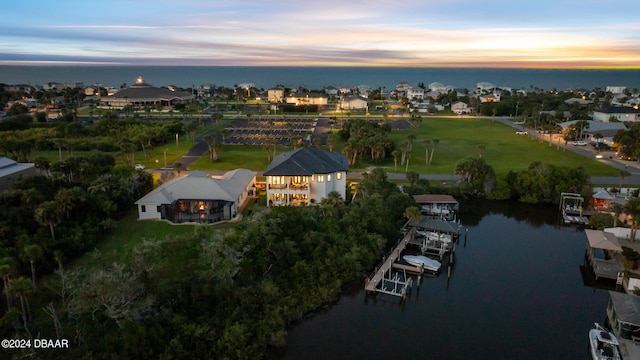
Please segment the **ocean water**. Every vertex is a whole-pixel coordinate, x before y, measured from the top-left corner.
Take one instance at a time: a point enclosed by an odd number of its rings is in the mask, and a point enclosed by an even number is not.
[[[505,69],[483,68],[402,68],[380,67],[261,67],[257,66],[245,67],[215,66],[18,66],[2,65],[0,69],[0,83],[15,84],[43,85],[49,82],[81,82],[86,85],[95,84],[116,87],[133,84],[138,76],[142,76],[146,82],[156,86],[172,85],[186,87],[208,84],[229,87],[244,83],[253,83],[255,87],[265,89],[279,85],[294,88],[301,86],[311,89],[321,89],[327,86],[339,87],[364,85],[374,88],[392,89],[400,82],[406,82],[412,85],[426,84],[437,82],[458,88],[475,89],[477,82],[488,82],[496,85],[527,90],[538,88],[546,90],[591,89],[609,86],[625,86],[630,89],[640,88],[640,69],[624,69],[620,70],[602,69]]]

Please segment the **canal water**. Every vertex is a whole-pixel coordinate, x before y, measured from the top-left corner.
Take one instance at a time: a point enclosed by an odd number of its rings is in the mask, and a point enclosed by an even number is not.
[[[268,359],[555,359],[589,359],[587,334],[594,322],[604,323],[609,283],[593,286],[581,273],[587,241],[583,230],[574,226],[560,225],[557,207],[535,206],[517,203],[474,200],[462,203],[460,215],[464,229],[456,255],[449,279],[446,268],[439,276],[423,278],[419,286],[414,285],[409,298],[403,302],[397,298],[382,294],[374,296],[366,295],[360,282],[348,288],[336,304],[297,323],[288,332],[286,349],[268,354]]]

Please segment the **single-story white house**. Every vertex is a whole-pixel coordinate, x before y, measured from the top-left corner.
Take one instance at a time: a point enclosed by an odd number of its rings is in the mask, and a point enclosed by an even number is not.
[[[613,106],[603,110],[593,110],[593,120],[603,122],[610,122],[611,118],[621,122],[630,121],[640,121],[640,110],[634,107],[618,106]]]
[[[361,109],[366,109],[368,105],[368,99],[359,95],[350,95],[346,96],[340,100],[340,108],[344,110]]]
[[[244,205],[248,198],[255,195],[255,172],[244,169],[237,169],[226,173],[220,178],[214,178],[201,171],[195,171],[185,176],[179,177],[161,185],[134,203],[138,206],[139,220],[167,220],[174,223],[196,222],[201,223],[211,223],[234,219]]]
[[[302,93],[298,95],[296,94],[289,95],[291,96],[286,97],[286,102],[291,104],[295,104],[296,106],[317,105],[327,105],[328,101],[328,96],[324,94],[314,93]]]

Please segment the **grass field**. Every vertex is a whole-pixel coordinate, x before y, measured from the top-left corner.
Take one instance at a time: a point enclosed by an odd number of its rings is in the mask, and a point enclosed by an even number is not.
[[[480,156],[480,145],[484,146],[482,158],[493,167],[497,174],[504,175],[511,170],[516,171],[524,170],[535,160],[559,166],[574,167],[582,166],[590,176],[619,176],[619,170],[567,150],[562,146],[553,145],[516,134],[513,128],[491,119],[461,118],[424,118],[418,127],[401,130],[393,130],[389,137],[398,145],[406,140],[409,135],[415,136],[408,170],[424,174],[453,174],[457,162],[464,158]],[[227,145],[221,150],[219,162],[214,163],[209,160],[208,155],[203,156],[190,166],[190,170],[219,171],[226,171],[241,167],[257,171],[264,171],[268,165],[266,153],[262,146],[236,145]],[[360,171],[370,166],[382,166],[389,172],[405,172],[405,167],[400,165],[394,170],[393,158],[389,158],[381,163],[372,163],[361,160],[356,167],[351,167],[350,171]],[[425,164],[425,147],[422,140],[439,139],[431,166]],[[341,151],[343,143],[334,133],[335,142],[334,151]],[[289,151],[291,147],[278,147],[277,153]]]
[[[548,143],[530,139],[526,136],[516,135],[512,128],[501,123],[490,119],[460,118],[424,118],[418,128],[392,131],[391,138],[398,144],[406,139],[411,134],[415,136],[409,171],[429,174],[452,174],[458,161],[467,157],[475,157],[480,156],[480,145],[484,145],[483,157],[488,164],[492,166],[497,174],[505,174],[512,170],[517,171],[525,169],[534,161],[539,161],[559,166],[574,167],[583,166],[589,175],[612,176],[619,176],[619,170],[600,163],[595,160],[574,153],[554,144],[550,147]],[[431,165],[425,165],[425,148],[421,140],[430,140],[435,138],[439,140]],[[384,165],[393,171],[393,161],[389,160]],[[399,172],[404,172],[404,168],[398,167]]]

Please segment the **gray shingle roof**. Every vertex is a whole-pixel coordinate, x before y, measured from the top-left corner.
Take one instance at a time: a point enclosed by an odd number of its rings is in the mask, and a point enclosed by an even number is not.
[[[231,174],[227,173],[222,179],[209,178],[206,173],[199,171],[195,171],[185,176],[174,179],[158,187],[134,203],[143,205],[150,204],[170,204],[177,200],[186,199],[196,199],[217,200],[236,201],[244,189],[250,182],[255,177],[256,173],[245,169],[236,169]]]
[[[142,85],[138,84],[125,89],[121,90],[114,94],[114,98],[119,99],[128,99],[132,101],[139,99],[159,99],[163,100],[180,99],[186,100],[194,98],[194,95],[188,92],[173,91],[163,88],[154,87],[146,84]]]
[[[348,164],[347,159],[344,155],[313,147],[303,147],[278,155],[271,163],[263,175],[268,176],[276,176],[280,175],[289,176],[310,176],[314,174],[324,174],[342,171],[348,171]]]
[[[640,297],[633,295],[611,291],[609,291],[610,297],[619,321],[625,323],[636,325],[640,325]]]

